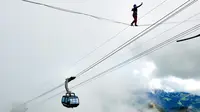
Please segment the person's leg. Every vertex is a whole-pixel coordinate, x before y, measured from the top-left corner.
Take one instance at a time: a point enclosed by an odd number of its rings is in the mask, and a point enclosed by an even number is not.
[[[137,16],[134,16],[135,26],[139,26],[137,24]]]
[[[131,24],[132,27],[135,22],[135,20],[134,15],[132,15],[133,19],[134,19]]]
[[[135,21],[134,19],[133,22],[132,21],[131,26],[133,26],[133,24]]]

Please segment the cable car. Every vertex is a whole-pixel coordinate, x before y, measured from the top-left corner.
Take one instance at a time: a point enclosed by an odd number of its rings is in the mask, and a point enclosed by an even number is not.
[[[68,108],[74,108],[78,106],[79,104],[79,100],[78,96],[75,95],[75,93],[68,93],[62,97],[62,101],[61,101],[63,105],[64,106]]]
[[[67,107],[68,108],[74,108],[78,106],[79,104],[79,100],[78,96],[75,95],[75,93],[71,92],[68,87],[68,83],[76,78],[77,77],[69,77],[71,78],[67,78],[65,82],[66,95],[62,96],[61,102],[63,106]]]

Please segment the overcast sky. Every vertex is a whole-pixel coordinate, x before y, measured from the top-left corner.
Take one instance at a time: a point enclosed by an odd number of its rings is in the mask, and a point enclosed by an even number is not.
[[[3,0],[0,5],[0,27],[0,63],[0,89],[0,111],[5,112],[9,112],[13,104],[26,101],[54,87],[63,82],[65,78],[76,74],[115,48],[134,36],[148,26],[134,27],[130,27],[119,35],[118,37],[111,41],[75,66],[72,66],[75,62],[105,41],[128,26],[95,19],[80,15],[72,14],[16,0]],[[76,109],[66,111],[83,112],[83,111],[92,112],[109,112],[113,111],[118,112],[124,111],[129,112],[137,112],[136,108],[142,108],[135,101],[135,106],[131,106],[130,99],[134,100],[138,98],[138,94],[131,95],[133,91],[137,92],[154,88],[166,89],[176,91],[185,91],[200,94],[200,88],[193,86],[199,84],[200,79],[199,74],[200,71],[199,66],[200,58],[199,46],[200,39],[195,39],[180,43],[174,43],[128,65],[86,85],[80,87],[75,90],[76,94],[80,97],[81,105]],[[132,23],[132,15],[131,8],[134,3],[140,4],[143,1],[143,6],[138,10],[139,18],[163,1],[161,0],[154,0],[153,2],[148,0],[141,1],[137,0],[61,0],[36,0],[39,2],[94,15],[127,23]],[[118,53],[74,82],[72,85],[76,84],[83,80],[93,76],[100,72],[141,52],[199,23],[199,21],[187,22],[160,36],[140,46],[144,42],[154,37],[177,24],[164,24],[158,27],[154,30]],[[138,24],[151,24],[173,10],[178,6],[187,0],[169,0],[154,11],[138,21]],[[60,95],[44,103],[39,103],[42,99],[29,105],[29,112],[64,112],[67,110],[60,103],[61,95]],[[199,12],[199,0],[198,2],[171,19],[167,22],[180,22]],[[60,87],[54,94],[65,89]],[[191,19],[194,20],[200,19],[200,15]],[[200,33],[200,30],[190,35],[192,36]]]

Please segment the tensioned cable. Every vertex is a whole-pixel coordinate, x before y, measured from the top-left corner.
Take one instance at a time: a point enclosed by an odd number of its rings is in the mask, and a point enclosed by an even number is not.
[[[103,61],[107,59],[113,55],[127,46],[138,39],[154,29],[161,24],[166,21],[170,18],[174,16],[181,11],[187,7],[191,5],[197,1],[198,0],[193,0],[191,3],[190,0],[188,0],[188,1],[184,3],[180,6],[165,16],[150,26],[144,30],[140,32],[140,33],[130,39],[118,47],[111,52],[109,53],[105,56],[99,60],[95,62],[95,63],[91,65],[87,68],[82,71],[75,76],[78,77],[82,75],[90,70],[99,64],[103,62]]]
[[[123,29],[113,36],[104,42],[94,49],[84,56],[74,63],[72,66],[74,66],[84,59],[90,55],[103,46],[109,42],[114,39],[120,34],[128,28],[129,26]],[[168,0],[165,0],[159,4],[155,7],[143,15],[139,20],[143,18],[150,13],[160,6]],[[152,24],[146,24],[148,26]]]
[[[121,24],[130,26],[130,24],[126,23],[113,20],[101,17],[100,17],[93,15],[84,13],[71,10],[67,9],[65,9],[49,5],[37,2],[27,0],[23,0],[21,1],[32,3],[38,5],[40,5],[55,9],[71,13],[84,15],[87,16],[97,19],[101,20],[105,20],[111,22]],[[145,14],[144,15],[144,16],[139,19],[141,19],[146,15],[151,12],[153,11],[158,7],[166,2],[168,0],[165,0],[151,10],[149,11]],[[141,24],[143,25],[138,25],[141,26],[149,26],[153,24]],[[165,24],[172,24],[177,22],[165,22],[167,23],[162,23]]]
[[[125,61],[123,61],[123,62],[112,67],[98,74],[93,77],[86,80],[76,85],[69,89],[75,89],[81,86],[82,85],[83,85],[90,82],[95,79],[99,78],[100,76],[108,74],[108,73],[120,68],[139,59],[156,51],[170,44],[171,43],[175,42],[173,41],[184,36],[186,36],[200,29],[200,24],[199,24],[195,26],[175,36],[166,40],[155,46],[154,46],[147,50],[135,56],[130,58]],[[61,91],[63,92],[60,92],[56,94],[45,100],[46,101],[66,91]]]
[[[96,19],[109,21],[110,22],[121,24],[130,26],[130,24],[125,23],[113,20],[101,17],[100,17],[93,15],[84,13],[71,10],[62,8],[49,5],[42,3],[32,1],[28,0],[23,0],[21,1],[27,2],[38,5],[40,5],[55,9],[66,12],[71,13],[78,14],[91,17]],[[151,12],[158,7],[155,7],[154,9],[146,13],[147,14]],[[161,6],[164,2],[168,1],[166,0],[164,1],[160,4]],[[148,24],[144,25],[139,25],[142,26],[148,26]]]
[[[21,1],[32,3],[38,5],[40,5],[55,9],[62,11],[64,11],[70,13],[78,14],[91,17],[96,19],[109,21],[110,22],[121,24],[130,26],[130,24],[126,23],[113,20],[101,17],[96,16],[94,15],[88,14],[81,12],[79,12],[67,9],[62,8],[49,5],[42,3],[32,1],[28,0],[23,0]],[[149,13],[153,11],[158,7],[166,2],[168,0],[165,0],[151,10],[149,11],[145,14],[144,15],[144,16],[139,19],[141,19]],[[153,24],[141,24],[143,25],[138,25],[141,26],[149,26]],[[168,22],[166,23],[162,23],[165,24],[172,24],[177,22]]]
[[[161,24],[166,21],[170,18],[174,16],[181,11],[187,7],[188,7],[197,1],[198,0],[192,0],[194,1],[189,0],[188,1],[184,3],[174,10],[156,22],[149,27],[144,30],[137,35],[132,38],[120,46],[116,49],[114,50],[110,53],[104,57],[102,58],[98,61],[87,68],[83,70],[83,71],[76,75],[77,76],[79,76],[85,73],[96,66],[97,65],[101,63],[102,62],[116,53],[120,50],[122,49],[133,42],[134,41],[136,40],[147,33],[154,29]],[[61,85],[65,85],[63,83],[62,84],[56,87],[57,88],[54,88],[49,91],[48,91],[41,95],[33,99],[26,102],[24,103],[28,103],[34,100],[39,98],[40,97],[45,95],[60,87],[61,87]]]
[[[96,19],[109,21],[115,23],[124,24],[125,25],[129,25],[129,24],[121,22],[120,22],[113,20],[100,17],[89,14],[84,13],[70,10],[69,9],[65,9],[53,6],[41,3],[27,0],[21,0],[23,1],[35,4],[44,6],[55,9],[62,11],[65,11],[66,12],[78,14],[88,16]]]
[[[167,45],[175,41],[175,40],[184,36],[186,36],[200,29],[200,24],[199,24],[195,26],[175,36],[169,39],[168,39],[161,43],[141,53],[129,59],[128,59],[125,61],[115,66],[110,68],[105,71],[104,71],[97,75],[91,78],[76,85],[71,88],[72,89],[74,89],[81,85],[86,83],[90,81],[91,80],[103,75],[104,74],[111,72],[118,68],[120,68],[128,64],[141,58],[142,57],[147,55],[153,52],[158,50],[158,49],[162,48]]]
[[[111,22],[121,24],[130,26],[130,24],[126,23],[113,20],[101,17],[100,17],[93,15],[84,13],[71,10],[67,9],[65,9],[49,5],[37,2],[27,0],[23,0],[21,1],[32,3],[38,5],[40,5],[55,9],[71,13],[84,15],[87,16],[97,19],[101,20],[105,20]],[[157,6],[145,14],[146,15],[154,10],[158,7],[166,2],[168,0],[166,0],[162,2]],[[141,24],[143,25],[138,25],[141,26],[149,26],[153,24]],[[175,22],[170,22],[168,23],[162,23],[165,24],[172,24]]]
[[[94,76],[94,77],[91,78],[76,85],[69,89],[75,89],[82,85],[83,85],[90,82],[94,79],[96,78],[96,79],[103,75],[105,75],[109,72],[111,72],[118,68],[120,68],[126,65],[143,57],[150,54],[150,53],[154,53],[153,52],[162,48],[168,45],[173,42],[175,42],[173,41],[184,36],[186,36],[195,31],[199,30],[200,26],[200,24],[198,25],[197,25],[191,28],[190,29],[183,32],[159,44],[141,53],[123,62],[99,74]],[[176,27],[180,25],[190,19],[200,14],[200,13],[198,13],[190,17],[174,27],[171,28],[167,30],[156,36],[156,37],[159,36],[167,31],[168,31],[175,28]],[[66,91],[64,90],[54,95],[43,101],[41,102],[43,103],[63,93],[64,92]]]
[[[87,54],[83,57],[81,58],[73,64],[74,67],[76,64],[90,55],[98,49],[110,41],[116,37],[125,30],[129,27],[129,26],[125,28],[112,37],[110,38],[99,46]],[[146,16],[146,15],[150,13],[160,6],[168,0],[165,0],[159,4],[155,7],[143,15],[139,20]],[[53,91],[62,86],[63,86],[63,83],[46,92],[42,94],[37,97],[33,98],[36,99],[40,98],[40,97],[45,95],[49,93],[49,91]],[[32,101],[34,100],[30,100],[25,103],[28,103]]]
[[[122,32],[128,28],[127,26],[126,28],[121,31],[106,41],[96,48],[81,58],[72,65],[74,66],[82,60],[84,59],[98,49],[102,46],[110,41],[120,34]],[[56,7],[56,8],[53,6],[48,5],[37,2],[35,2],[27,0],[21,0],[23,1],[33,3],[35,4],[47,6],[51,8],[59,9],[60,11],[61,8]],[[139,19],[141,19],[148,14],[154,10],[158,7],[166,2],[168,0],[165,0],[151,10],[149,11],[145,14],[144,15],[144,16]],[[76,12],[77,11],[73,11],[66,9],[62,9],[63,12],[64,11],[70,12],[69,11],[72,13]],[[165,24],[172,24],[177,22],[170,22],[168,23],[162,23]],[[141,25],[144,26],[149,26],[152,24],[143,24],[145,25]],[[77,13],[80,14],[89,15],[84,13],[79,12]],[[92,15],[92,17],[98,17],[96,16]],[[99,17],[97,18],[101,18],[103,17]],[[116,22],[119,23],[121,22]],[[106,20],[108,20],[107,18]]]
[[[200,15],[200,13],[198,13],[190,17],[176,25],[172,27],[167,30],[166,30],[158,35],[153,37],[154,38],[151,38],[139,45],[131,49],[132,50],[137,49],[142,46],[146,44],[144,43],[146,43],[151,40],[155,39],[161,35],[165,33],[178,26],[188,21],[190,20],[188,19],[191,19],[199,15]]]
[[[74,66],[78,64],[78,63],[86,58],[100,48],[107,43],[114,39],[120,34],[128,28],[129,27],[127,27],[123,29],[116,34],[112,37],[107,40],[91,51],[87,54],[83,56],[83,57],[78,60],[73,64],[71,65]],[[176,21],[178,22],[172,22],[162,23],[165,24],[170,24],[183,23],[179,21],[180,22]],[[184,22],[195,22],[200,20],[197,19],[195,20],[188,20]],[[145,43],[149,41],[148,39],[146,42],[145,40]],[[149,26],[152,24],[147,24]]]
[[[107,74],[128,64],[132,63],[132,62],[137,60],[156,51],[174,42],[174,40],[175,40],[184,36],[186,36],[200,29],[200,24],[199,24],[195,26],[175,36],[173,36],[173,37],[166,40],[155,46],[154,46],[147,50],[135,56],[130,58],[125,61],[123,61],[123,62],[112,67],[94,76],[93,77],[86,80],[76,85],[69,89],[75,89],[94,80],[98,78],[101,78],[99,77]],[[61,94],[66,91],[62,91],[54,95],[43,101],[41,102],[43,103]]]
[[[76,62],[75,62],[74,66],[75,65],[82,60],[91,54],[102,46],[110,41],[120,34],[122,32],[128,28],[127,26],[126,28],[121,31],[106,41],[92,51],[84,56]],[[52,8],[59,9],[60,11],[61,8],[56,7],[44,4],[37,2],[35,2],[27,0],[21,0],[23,1],[32,3],[40,5],[42,5]],[[168,0],[165,0],[159,4],[155,7],[149,11],[140,18],[141,19],[147,15],[148,14],[155,10],[155,9],[166,2]],[[62,11],[65,11],[73,13],[76,11],[72,11],[67,9],[62,9]],[[145,24],[145,26],[148,26],[152,24],[150,24]],[[80,14],[84,14],[80,12],[79,12],[77,13]],[[97,17],[93,15],[92,15],[92,17]],[[88,15],[89,14],[85,14],[85,12],[84,15]],[[56,87],[61,87],[59,86],[58,86]],[[98,18],[100,18],[99,16]],[[120,23],[119,21],[118,23]]]
[[[178,40],[175,42],[180,42],[192,39],[199,37],[200,37],[200,34],[197,35],[192,37],[191,37],[183,39]]]
[[[79,59],[73,64],[71,65],[74,66],[78,64],[78,63],[93,53],[107,43],[114,39],[120,34],[128,28],[129,27],[127,27],[123,29],[113,36],[104,42],[94,49],[87,54],[83,56],[83,57]],[[179,21],[175,21],[177,22],[172,22],[162,23],[165,24],[170,24],[183,23]],[[188,20],[184,22],[195,22],[200,20],[200,19],[195,19],[197,20]],[[153,25],[151,24],[145,24],[148,26]]]
[[[81,58],[72,65],[73,66],[74,66],[87,57],[93,53],[104,45],[112,40],[128,28],[129,26],[125,28],[119,32],[118,33],[107,40],[93,50]],[[56,7],[44,4],[37,2],[35,2],[27,0],[21,0],[23,1],[39,5],[41,5],[56,9],[61,10],[66,12],[75,13],[86,15],[91,17],[99,18],[107,20],[109,20],[101,17],[98,17],[93,15],[91,16],[91,14],[87,14],[79,12],[73,11],[66,9]],[[146,16],[146,15],[150,13],[163,4],[168,0],[165,0],[159,4],[155,7],[142,16],[139,20]],[[146,24],[142,26],[148,26],[152,24]],[[114,22],[117,23],[122,23],[120,22]],[[57,87],[61,87],[59,86],[61,85],[57,86]],[[112,22],[114,21],[112,20],[111,20]],[[52,92],[54,90],[53,88]],[[128,25],[130,24],[125,24]]]
[[[152,39],[156,39],[154,38],[158,37],[163,34],[167,32],[168,31],[169,31],[182,24],[190,19],[194,18],[194,17],[199,15],[200,13],[198,13],[190,17],[178,24],[173,27],[168,29],[169,30],[166,30],[153,38],[150,38]],[[52,98],[66,91],[61,91],[63,92],[60,92],[47,99],[47,100]],[[132,49],[138,48],[136,47]],[[146,42],[145,41],[145,43],[146,43]],[[142,45],[143,45],[143,44],[142,43]],[[138,45],[138,47],[139,47],[139,46]],[[136,57],[135,56],[135,58],[136,58]],[[73,87],[72,88],[73,90]],[[46,100],[45,99],[45,101],[46,101]],[[150,39],[149,39],[149,40],[150,40]]]

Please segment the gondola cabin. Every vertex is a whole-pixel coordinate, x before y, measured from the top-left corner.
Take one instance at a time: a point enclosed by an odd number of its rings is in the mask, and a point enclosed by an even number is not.
[[[63,105],[64,106],[68,108],[74,108],[78,106],[79,104],[79,98],[74,94],[76,93],[67,93],[67,94],[63,96],[61,101]]]

